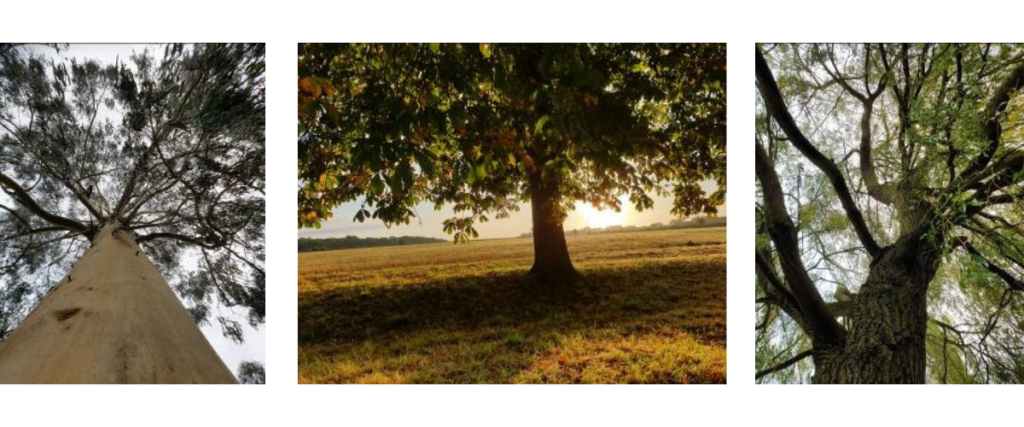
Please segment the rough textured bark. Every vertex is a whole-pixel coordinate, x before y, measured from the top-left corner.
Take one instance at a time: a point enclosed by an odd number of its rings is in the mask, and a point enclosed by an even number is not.
[[[831,183],[870,260],[867,278],[855,295],[835,293],[836,300],[818,311],[816,283],[809,283],[804,252],[798,250],[783,191],[765,152],[758,143],[757,174],[765,199],[763,219],[785,277],[772,277],[773,258],[759,255],[757,269],[773,288],[791,292],[800,309],[784,311],[811,337],[815,370],[812,380],[818,383],[925,383],[927,365],[928,287],[951,249],[961,246],[1011,289],[1024,289],[1024,284],[973,247],[972,241],[985,246],[985,255],[996,257],[1006,251],[1001,234],[1018,226],[1000,223],[1006,210],[985,212],[985,208],[1014,203],[1021,198],[1017,191],[1024,154],[1012,144],[1004,145],[1002,130],[1011,101],[1024,84],[1024,67],[1018,56],[999,65],[989,60],[989,44],[978,49],[969,67],[964,64],[965,45],[900,45],[891,54],[883,44],[873,57],[871,44],[847,52],[839,68],[831,45],[816,45],[794,55],[798,62],[805,53],[821,60],[825,72],[864,107],[860,121],[860,186],[852,193],[848,180],[853,171],[839,169],[834,159],[845,153],[842,164],[853,154],[847,145],[822,152],[804,134],[794,118],[760,49],[756,53],[756,80],[768,117],[767,136],[775,142],[773,124],[783,131],[786,140],[819,169]],[[954,330],[957,335],[977,333],[984,337],[976,344],[959,346],[980,365],[972,369],[989,375],[989,359],[997,359],[983,341],[991,335],[1000,311],[996,311],[983,332]],[[874,100],[889,88],[893,94],[880,107],[898,113],[899,128],[894,139],[888,129],[892,114],[881,116],[885,132],[881,144],[872,134]],[[866,191],[872,198],[893,208],[892,216],[883,213],[876,219],[881,222],[870,227],[855,202],[867,199],[856,193]],[[953,131],[964,123],[979,126],[988,145],[968,159],[974,143]],[[875,226],[898,232],[897,241],[884,247],[872,237]],[[821,340],[823,328],[841,316],[843,334],[830,341]],[[765,293],[759,302],[786,308],[787,300]],[[870,72],[877,57],[886,71],[873,81]],[[966,96],[977,96],[983,108],[962,105]],[[858,71],[847,67],[859,54],[864,66]],[[991,346],[999,353],[1014,356],[1003,343]],[[876,166],[873,159],[875,147],[884,151]],[[804,66],[814,84],[819,83],[812,70]],[[956,89],[956,94],[947,100],[946,89]],[[934,150],[932,140],[949,151]],[[1006,255],[1004,261],[1024,267]],[[971,74],[972,83],[964,80],[965,71]],[[942,344],[944,362],[948,341]],[[1004,332],[1017,327],[1010,322]]]
[[[925,339],[928,316],[926,305],[927,289],[937,270],[939,255],[934,244],[917,232],[900,239],[884,249],[882,255],[873,262],[867,279],[861,288],[851,312],[852,325],[847,334],[845,347],[833,349],[823,349],[815,353],[815,383],[869,384],[924,383],[926,363]]]
[[[556,185],[535,183],[531,187],[531,202],[535,261],[529,273],[548,285],[572,285],[578,278],[578,274],[571,262],[564,233],[561,217],[558,213],[558,207],[559,193]]]
[[[74,265],[71,271],[0,346],[0,383],[236,383],[235,378],[218,356],[166,282],[129,233],[110,223],[95,234],[91,246]]]

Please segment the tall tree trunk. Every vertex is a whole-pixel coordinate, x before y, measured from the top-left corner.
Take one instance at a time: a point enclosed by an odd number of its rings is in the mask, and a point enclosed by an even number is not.
[[[534,263],[530,271],[538,280],[546,284],[556,286],[573,285],[579,276],[570,259],[562,223],[564,216],[558,213],[558,205],[561,197],[556,184],[545,184],[538,179],[531,182],[531,201],[534,249]]]
[[[924,383],[926,360],[925,341],[927,322],[926,296],[929,284],[937,271],[939,257],[933,243],[918,235],[905,237],[885,249],[872,265],[867,279],[858,295],[850,316],[852,323],[844,348],[816,349],[814,382],[818,383],[873,384]]]
[[[0,383],[235,383],[236,379],[218,356],[166,282],[129,234],[114,223],[105,226],[93,237],[92,245],[74,265],[71,271],[0,346]]]

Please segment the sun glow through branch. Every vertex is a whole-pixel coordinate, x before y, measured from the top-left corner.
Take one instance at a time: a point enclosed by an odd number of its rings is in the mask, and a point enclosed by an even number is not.
[[[625,212],[621,211],[617,212],[612,209],[606,209],[600,210],[587,203],[582,203],[577,205],[577,209],[579,213],[586,222],[587,226],[592,229],[603,228],[618,225],[623,225],[625,218]]]

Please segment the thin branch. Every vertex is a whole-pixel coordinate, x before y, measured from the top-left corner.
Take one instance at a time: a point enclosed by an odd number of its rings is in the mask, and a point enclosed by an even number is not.
[[[994,156],[999,146],[1002,132],[1000,116],[1005,110],[1014,91],[1024,86],[1024,62],[1013,69],[992,95],[981,116],[985,121],[984,129],[988,142],[985,150],[974,159],[962,176],[969,176],[985,168]]]
[[[780,92],[774,77],[766,61],[761,53],[756,51],[756,75],[759,90],[768,110],[782,130],[786,133],[792,143],[803,155],[820,169],[828,177],[860,240],[869,254],[874,257],[880,253],[881,249],[871,233],[860,210],[854,201],[847,184],[841,172],[834,162],[818,151],[804,135],[789,112]]]
[[[75,220],[51,213],[37,203],[32,196],[15,181],[4,174],[0,171],[0,186],[4,187],[10,190],[10,194],[20,203],[42,219],[53,225],[76,231],[84,231],[87,227],[83,224]]]
[[[809,349],[799,353],[793,357],[775,366],[760,370],[756,372],[755,379],[759,379],[766,375],[783,370],[812,355],[814,351]]]

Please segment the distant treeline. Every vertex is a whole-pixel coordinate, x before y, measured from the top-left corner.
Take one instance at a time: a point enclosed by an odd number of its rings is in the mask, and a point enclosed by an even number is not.
[[[434,238],[414,236],[389,237],[375,238],[360,238],[352,235],[341,238],[300,238],[298,241],[298,252],[307,252],[371,247],[393,246],[448,242],[447,240]]]
[[[611,233],[620,232],[671,229],[704,228],[709,227],[725,227],[727,222],[726,217],[717,217],[713,218],[697,218],[688,220],[678,219],[673,219],[667,224],[659,222],[646,226],[619,226],[619,225],[593,229],[588,227],[566,231],[566,235]],[[529,232],[521,235],[520,237],[529,237],[533,234]]]

